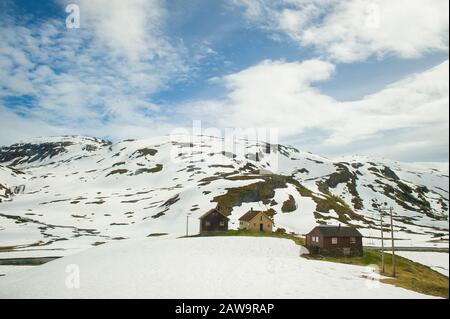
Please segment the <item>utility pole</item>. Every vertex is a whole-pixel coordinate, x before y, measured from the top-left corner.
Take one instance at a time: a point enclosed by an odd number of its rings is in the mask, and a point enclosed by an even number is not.
[[[392,249],[392,261],[393,273],[393,277],[396,277],[396,271],[395,254],[395,249],[394,236],[393,219],[393,209],[391,206],[390,211],[391,231]]]
[[[381,237],[381,273],[384,273],[385,271],[385,267],[384,250],[384,240],[383,223],[383,209],[380,209],[380,219]]]
[[[188,213],[187,215],[186,224],[186,237],[190,236],[189,235],[189,216],[192,214]]]

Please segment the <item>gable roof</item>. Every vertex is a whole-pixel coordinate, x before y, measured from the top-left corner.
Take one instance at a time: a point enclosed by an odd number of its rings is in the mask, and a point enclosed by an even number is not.
[[[224,217],[228,220],[229,220],[229,218],[218,210],[216,209],[212,209],[200,217],[199,218],[199,219],[203,219],[207,217],[213,213],[216,212],[223,216]]]
[[[318,230],[324,237],[363,237],[361,233],[355,228],[354,227],[332,226],[316,226],[311,232],[311,234],[314,230]]]
[[[266,217],[270,219],[270,218],[265,212],[261,211],[257,211],[251,210],[242,216],[239,220],[239,221],[243,221],[248,222],[250,221],[259,214],[261,213],[266,216]]]

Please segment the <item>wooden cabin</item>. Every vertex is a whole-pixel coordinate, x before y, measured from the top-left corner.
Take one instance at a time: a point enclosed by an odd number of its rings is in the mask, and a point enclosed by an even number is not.
[[[229,218],[216,209],[212,209],[200,217],[200,234],[215,232],[228,231]]]
[[[255,211],[252,209],[242,216],[239,220],[240,224],[238,229],[245,230],[254,231],[269,232],[273,232],[273,220],[271,217],[272,215],[267,212],[259,211]]]
[[[332,256],[340,256],[359,257],[363,256],[362,234],[354,227],[344,227],[340,226],[319,226],[314,228],[311,232],[306,235],[306,246],[311,254],[327,255]]]

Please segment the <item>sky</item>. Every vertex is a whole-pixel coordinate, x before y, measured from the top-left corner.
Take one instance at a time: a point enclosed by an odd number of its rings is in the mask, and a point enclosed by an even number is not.
[[[145,138],[168,134],[180,128],[191,128],[194,121],[201,121],[202,128],[278,129],[280,142],[329,157],[357,154],[413,162],[449,162],[449,67],[448,62],[449,0],[97,0],[0,0],[0,145],[6,145],[31,137],[76,134],[112,139]],[[66,10],[71,3],[78,7],[80,28],[70,28],[74,11]]]

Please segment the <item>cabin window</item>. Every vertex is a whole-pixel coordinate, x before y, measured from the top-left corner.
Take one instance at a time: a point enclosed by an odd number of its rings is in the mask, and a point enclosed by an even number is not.
[[[338,243],[338,238],[336,237],[332,237],[332,244],[335,245]]]
[[[211,222],[207,221],[205,221],[205,226],[209,227],[210,225],[211,227]]]
[[[225,226],[225,222],[224,221],[220,221],[220,226]]]
[[[356,244],[356,237],[350,237],[350,243],[352,244]]]

